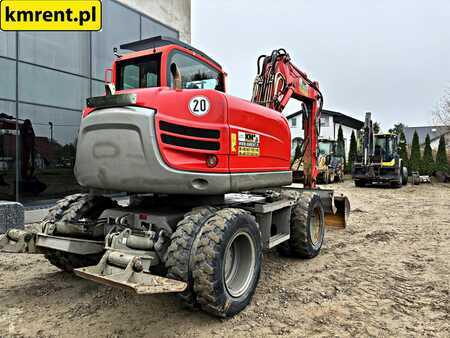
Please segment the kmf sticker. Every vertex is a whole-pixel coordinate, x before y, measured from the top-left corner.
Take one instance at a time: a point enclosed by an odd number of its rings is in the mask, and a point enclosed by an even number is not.
[[[250,133],[239,131],[238,134],[238,156],[260,156],[260,135],[252,133]]]

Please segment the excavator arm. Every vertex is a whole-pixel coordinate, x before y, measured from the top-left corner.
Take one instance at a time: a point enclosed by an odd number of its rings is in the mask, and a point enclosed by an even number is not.
[[[304,184],[305,188],[315,188],[318,173],[317,162],[317,144],[318,140],[320,115],[323,105],[323,96],[319,89],[319,82],[311,81],[304,72],[300,71],[291,61],[289,54],[283,49],[273,50],[270,56],[262,55],[257,59],[258,73],[255,79],[253,89],[252,102],[259,104],[277,111],[282,112],[291,98],[302,102],[302,109],[304,136],[301,155],[304,165]]]

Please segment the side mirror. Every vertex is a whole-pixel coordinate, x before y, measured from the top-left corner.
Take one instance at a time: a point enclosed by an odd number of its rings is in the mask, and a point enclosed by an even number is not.
[[[104,76],[105,92],[107,96],[112,95],[114,95],[116,90],[115,86],[112,82],[112,69],[110,68],[105,68],[104,72]]]
[[[176,90],[182,89],[182,82],[181,73],[179,69],[175,63],[173,63],[170,65],[170,69],[173,79],[172,88]]]
[[[114,95],[116,90],[115,87],[115,85],[111,83],[105,83],[105,90],[106,96]]]

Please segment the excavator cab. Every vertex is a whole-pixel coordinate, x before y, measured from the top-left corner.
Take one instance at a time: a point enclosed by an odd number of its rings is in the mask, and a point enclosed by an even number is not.
[[[326,184],[341,181],[344,179],[344,160],[342,156],[338,156],[337,151],[337,142],[333,140],[324,139],[320,139],[318,143],[318,170],[319,170],[317,179],[319,183],[323,183]]]
[[[376,161],[377,159],[379,163],[384,162],[389,162],[393,160],[398,154],[398,139],[396,135],[387,133],[388,134],[379,134],[375,135],[375,142],[374,155]]]

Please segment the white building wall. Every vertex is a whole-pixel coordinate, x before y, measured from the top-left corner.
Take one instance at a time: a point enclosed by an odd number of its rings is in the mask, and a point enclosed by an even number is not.
[[[302,127],[302,116],[300,115],[290,120],[289,121],[291,136],[291,140],[293,140],[295,138],[299,137],[303,138],[304,137],[304,133]]]
[[[335,140],[336,137],[337,139],[337,135],[338,134],[334,135],[334,120],[333,116],[327,115],[325,115],[321,117],[321,121],[320,132],[319,138],[333,140]]]
[[[430,144],[432,149],[437,151],[439,144],[440,137],[435,139],[430,142]],[[450,133],[449,131],[446,135],[445,133],[445,139],[447,148],[450,149]],[[424,143],[421,145],[424,146]]]
[[[191,38],[191,0],[117,0],[120,2],[159,21],[164,24],[169,26],[179,31],[181,40],[190,44]]]

